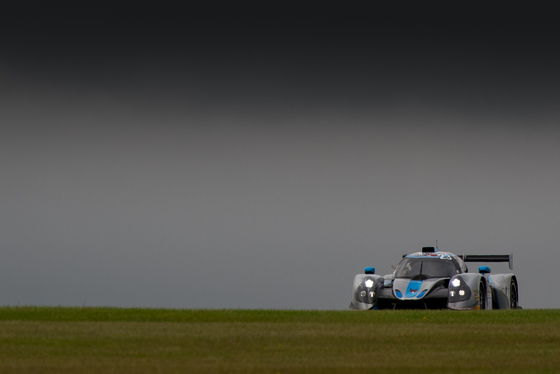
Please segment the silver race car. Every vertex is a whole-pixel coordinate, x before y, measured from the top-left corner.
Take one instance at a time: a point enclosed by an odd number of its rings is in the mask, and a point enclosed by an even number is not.
[[[456,255],[452,253],[439,251],[438,247],[424,247],[421,252],[404,255],[392,274],[382,276],[376,275],[374,267],[365,267],[365,274],[357,274],[354,279],[352,299],[350,309],[362,310],[371,309],[444,309],[467,310],[492,309],[518,309],[518,285],[516,276],[512,273],[504,274],[491,274],[491,269],[487,266],[480,266],[477,273],[469,272],[466,262],[509,262],[509,268],[512,269],[513,255]]]

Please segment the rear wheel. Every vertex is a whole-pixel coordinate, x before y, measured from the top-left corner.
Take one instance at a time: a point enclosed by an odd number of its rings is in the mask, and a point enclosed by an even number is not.
[[[518,297],[517,282],[513,279],[512,278],[510,285],[510,308],[513,309],[517,309],[518,307]]]
[[[482,310],[486,309],[486,287],[485,283],[481,280],[479,284],[479,288],[478,303],[479,309]]]

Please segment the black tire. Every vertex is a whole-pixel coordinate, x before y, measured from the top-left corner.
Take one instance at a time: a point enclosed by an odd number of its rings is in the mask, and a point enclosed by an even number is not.
[[[510,286],[510,308],[513,309],[517,309],[519,308],[518,303],[518,290],[517,283],[515,279],[511,279]]]
[[[479,296],[478,305],[480,310],[485,310],[486,308],[486,286],[484,282],[484,281],[481,280],[479,284]]]
[[[377,308],[380,309],[393,309],[388,302],[384,299],[379,299],[378,297],[377,302]]]

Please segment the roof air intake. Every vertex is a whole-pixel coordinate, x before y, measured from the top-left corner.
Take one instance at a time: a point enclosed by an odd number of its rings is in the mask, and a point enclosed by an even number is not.
[[[423,253],[434,253],[440,251],[435,247],[423,247],[422,250]]]

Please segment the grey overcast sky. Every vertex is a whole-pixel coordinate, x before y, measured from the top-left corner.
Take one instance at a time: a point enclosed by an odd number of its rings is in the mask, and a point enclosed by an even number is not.
[[[557,288],[560,260],[560,74],[558,9],[547,4],[519,6],[510,2],[493,3],[432,1],[358,1],[335,5],[304,1],[240,2],[201,1],[190,5],[60,1],[42,2],[25,1],[1,6],[0,47],[0,305],[45,305],[196,308],[346,309],[350,301],[353,275],[372,265],[382,274],[389,273],[402,255],[439,242],[439,249],[470,254],[514,254],[514,269],[520,284],[520,304],[527,308],[560,308]],[[507,266],[497,264],[494,271],[507,271]]]

